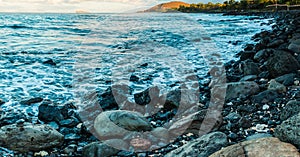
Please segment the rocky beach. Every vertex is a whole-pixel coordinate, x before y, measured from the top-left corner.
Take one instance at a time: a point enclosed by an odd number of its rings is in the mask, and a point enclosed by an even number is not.
[[[256,34],[252,37],[251,43],[243,44],[243,50],[235,54],[236,58],[220,65],[219,54],[212,53],[217,59],[212,61],[213,68],[206,74],[200,78],[198,74],[204,69],[202,65],[198,67],[195,75],[183,66],[177,67],[171,64],[176,69],[182,68],[182,73],[178,72],[178,76],[184,74],[184,83],[169,76],[171,70],[164,65],[149,60],[138,62],[138,70],[129,72],[129,82],[115,83],[111,79],[102,76],[112,72],[104,68],[95,68],[95,75],[89,76],[90,69],[85,69],[78,64],[74,71],[81,70],[75,73],[69,73],[67,67],[75,63],[69,56],[81,58],[92,57],[92,53],[78,56],[73,52],[65,52],[63,46],[59,49],[55,49],[55,55],[47,57],[37,55],[43,52],[30,51],[4,52],[0,57],[3,71],[2,80],[14,80],[0,84],[4,93],[0,93],[0,156],[15,156],[19,157],[42,156],[73,156],[96,157],[116,156],[125,157],[133,156],[144,157],[177,156],[224,157],[246,156],[250,157],[263,156],[290,156],[295,157],[300,156],[300,54],[300,11],[272,13],[250,17],[254,20],[271,19],[266,23],[260,23],[261,26],[267,26],[272,28]],[[141,32],[134,30],[123,37],[126,42],[108,45],[120,59],[126,54],[141,47],[136,45],[147,45],[148,39],[179,49],[184,52],[189,52],[186,57],[197,63],[201,62],[196,51],[190,46],[194,43],[210,40],[210,37],[204,36],[188,40],[183,37],[165,30],[152,29]],[[97,90],[85,92],[80,90],[73,90],[92,82],[88,77],[92,77],[96,80]],[[87,28],[67,30],[71,34],[75,32],[84,35],[90,32]],[[123,68],[123,62],[116,64],[113,61],[107,65],[118,68]],[[242,41],[229,41],[225,44],[236,46]],[[168,85],[165,89],[160,85],[154,86],[155,82],[162,82]],[[109,61],[113,58],[108,55],[103,57],[103,61]],[[87,47],[93,44],[86,41],[80,47]],[[19,86],[26,81],[26,91]],[[142,46],[149,53],[156,51]],[[15,29],[24,29],[18,25],[14,25]],[[83,83],[75,85],[74,80]],[[99,64],[91,60],[91,65]],[[156,55],[165,56],[164,52]],[[68,45],[67,41],[61,45]],[[41,83],[36,85],[37,79]],[[78,101],[78,97],[85,98]],[[51,73],[58,74],[53,77]],[[114,76],[123,75],[118,73]]]

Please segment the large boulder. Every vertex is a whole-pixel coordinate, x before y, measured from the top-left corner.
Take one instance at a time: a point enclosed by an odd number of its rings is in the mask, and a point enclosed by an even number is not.
[[[267,67],[269,72],[272,77],[275,77],[280,76],[284,74],[291,73],[299,69],[300,66],[297,60],[289,53],[285,51],[280,50],[276,50],[273,54],[268,60],[267,63]]]
[[[289,156],[294,157],[299,157],[299,153],[297,149],[292,145],[288,143],[281,142],[279,139],[271,137],[267,137],[269,138],[261,138],[247,141],[226,147],[217,152],[216,152],[209,157],[285,157]]]
[[[201,137],[189,142],[181,147],[178,148],[170,152],[165,155],[167,157],[173,157],[177,156],[184,157],[207,157],[213,153],[221,149],[222,147],[227,146],[228,143],[227,138],[225,134],[221,132],[215,132],[208,134],[201,136]]]
[[[291,143],[297,147],[299,150],[300,148],[300,113],[297,113],[299,114],[293,116],[282,122],[282,124],[276,127],[275,130],[274,135],[282,141]]]
[[[228,100],[241,97],[245,98],[246,97],[250,96],[259,92],[259,88],[258,84],[253,81],[246,81],[244,82],[235,82],[229,83],[227,84],[226,95],[226,100]]]
[[[149,131],[153,128],[152,127],[149,121],[140,114],[137,112],[122,110],[118,110],[114,111],[106,111],[99,114],[96,118],[94,123],[94,127],[96,132],[101,138],[106,139],[112,137],[123,137],[124,135],[129,133],[129,131]]]
[[[23,123],[25,124],[17,124],[7,125],[3,127],[0,128],[0,146],[13,150],[21,152],[35,151],[39,151],[59,146],[63,143],[64,137],[64,136],[54,129],[47,125],[39,124]]]

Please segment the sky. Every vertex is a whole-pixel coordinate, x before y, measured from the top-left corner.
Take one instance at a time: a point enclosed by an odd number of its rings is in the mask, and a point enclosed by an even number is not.
[[[73,13],[77,10],[81,10],[96,13],[102,13],[123,12],[133,12],[148,9],[148,8],[160,3],[171,1],[172,0],[0,0],[0,12],[56,12],[69,13]],[[209,1],[216,2],[221,2],[224,0],[180,0],[189,3],[198,3],[200,2],[205,3]]]

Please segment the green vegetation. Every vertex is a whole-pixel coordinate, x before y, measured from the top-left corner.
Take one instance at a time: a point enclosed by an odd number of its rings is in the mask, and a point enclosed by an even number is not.
[[[180,6],[177,10],[181,12],[193,13],[200,12],[217,12],[236,11],[240,11],[238,12],[245,11],[261,11],[273,9],[274,11],[275,7],[276,6],[270,7],[265,7],[269,5],[279,4],[294,5],[298,5],[300,4],[300,0],[244,0],[238,1],[232,0],[228,0],[223,3],[224,4],[218,3],[213,4],[215,3],[210,2],[206,4],[200,3],[196,4],[192,4],[189,6]],[[275,9],[287,9],[287,6],[279,6]]]

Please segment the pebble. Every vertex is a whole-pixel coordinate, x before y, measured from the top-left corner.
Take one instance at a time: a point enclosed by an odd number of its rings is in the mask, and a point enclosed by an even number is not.
[[[270,108],[269,105],[265,105],[267,104],[263,105],[262,109],[265,110],[269,109]]]

